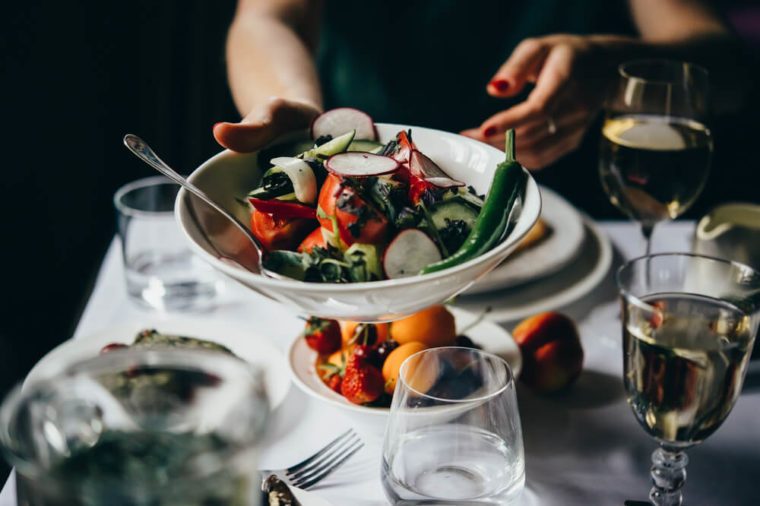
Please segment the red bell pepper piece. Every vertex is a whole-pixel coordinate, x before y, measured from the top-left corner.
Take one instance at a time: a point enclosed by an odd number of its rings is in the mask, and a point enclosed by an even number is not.
[[[297,218],[310,219],[316,219],[316,210],[305,205],[291,202],[286,202],[275,199],[267,200],[257,198],[249,197],[249,202],[260,212],[271,214],[274,218],[281,219],[293,219]]]

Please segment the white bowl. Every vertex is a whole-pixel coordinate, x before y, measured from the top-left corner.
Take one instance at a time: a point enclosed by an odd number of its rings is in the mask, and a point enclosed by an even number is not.
[[[541,206],[539,190],[533,178],[529,176],[525,196],[519,216],[510,235],[490,251],[462,264],[436,273],[393,280],[347,284],[310,283],[293,280],[272,279],[243,269],[221,259],[205,237],[227,235],[243,238],[223,217],[203,210],[203,205],[182,189],[178,195],[175,210],[176,217],[193,250],[218,270],[253,290],[292,307],[303,314],[362,321],[390,321],[442,302],[463,291],[502,262],[513,250],[539,217]],[[387,142],[401,130],[412,129],[414,140],[419,149],[435,161],[452,177],[473,186],[479,193],[484,194],[488,191],[495,168],[504,158],[504,153],[488,145],[460,135],[426,128],[391,124],[376,124],[380,141]],[[258,153],[240,154],[225,150],[205,162],[190,175],[189,179],[227,209],[232,211],[246,224],[249,220],[248,208],[236,201],[257,185],[264,168],[269,166],[269,160],[258,160]],[[241,242],[241,251],[251,247]]]
[[[298,336],[292,343],[288,352],[287,361],[293,381],[303,392],[323,403],[342,409],[364,425],[382,429],[389,413],[389,408],[364,406],[351,403],[344,397],[326,386],[320,378],[316,370],[317,353],[308,346],[302,337]],[[518,377],[522,367],[522,357],[518,346],[509,332],[502,327],[487,320],[482,320],[464,333],[485,350],[501,357],[509,364],[514,378]],[[448,306],[455,319],[456,329],[463,329],[479,318],[477,314],[454,307]]]

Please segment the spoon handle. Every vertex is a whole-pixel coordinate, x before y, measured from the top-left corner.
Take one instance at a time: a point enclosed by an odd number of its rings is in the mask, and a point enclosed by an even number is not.
[[[262,247],[258,240],[245,225],[240,222],[237,218],[210,198],[200,189],[191,183],[166,164],[142,139],[133,134],[126,134],[123,141],[126,147],[131,151],[139,158],[152,167],[202,200],[234,223],[251,241],[257,248],[259,252],[263,252]]]

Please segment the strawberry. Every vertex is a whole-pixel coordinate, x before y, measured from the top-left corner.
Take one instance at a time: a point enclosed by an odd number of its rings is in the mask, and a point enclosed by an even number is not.
[[[336,320],[323,319],[315,317],[310,317],[307,321],[303,335],[309,347],[316,351],[322,355],[330,354],[340,349],[342,343],[340,326]]]
[[[341,394],[341,390],[343,378],[340,374],[334,374],[328,378],[325,384],[334,391]]]
[[[346,355],[344,351],[339,351],[327,358],[327,360],[317,365],[317,372],[323,383],[331,389],[340,394],[341,392],[341,386],[346,367]],[[340,360],[339,362],[334,359],[334,355],[338,354],[340,352]]]
[[[372,402],[379,398],[382,394],[384,390],[384,382],[383,377],[379,369],[371,364],[362,356],[352,355],[347,362],[344,376],[341,387],[341,392],[346,399],[351,402],[357,404],[364,404]]]

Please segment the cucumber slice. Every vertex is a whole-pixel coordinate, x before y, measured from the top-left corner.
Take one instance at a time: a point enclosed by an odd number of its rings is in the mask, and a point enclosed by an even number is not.
[[[314,158],[323,160],[339,153],[345,152],[353,140],[356,132],[353,129],[352,131],[334,138],[328,142],[305,152],[298,157],[304,159]]]
[[[298,202],[298,200],[295,193],[291,192],[286,194],[275,197],[278,200],[288,202]]]
[[[345,251],[344,257],[350,266],[349,271],[352,281],[357,282],[363,282],[383,279],[381,265],[377,247],[375,245],[355,243]]]
[[[365,152],[373,154],[376,154],[383,150],[384,145],[378,142],[366,140],[353,140],[346,151],[351,152]]]
[[[479,211],[471,205],[460,198],[456,197],[438,203],[432,208],[430,212],[433,223],[436,229],[441,230],[447,226],[447,221],[462,221],[471,229],[477,218]]]
[[[478,209],[482,208],[484,202],[482,198],[472,193],[466,188],[461,188],[460,186],[458,195],[454,198],[458,198],[469,204],[478,208]]]

